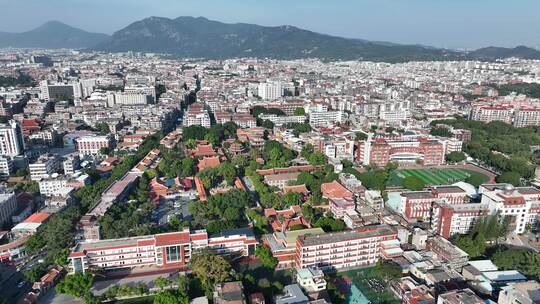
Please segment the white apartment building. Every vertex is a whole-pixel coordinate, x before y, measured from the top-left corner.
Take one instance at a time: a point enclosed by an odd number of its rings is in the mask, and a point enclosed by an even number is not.
[[[127,86],[124,88],[124,92],[128,94],[141,94],[148,95],[152,97],[152,101],[156,99],[156,93],[155,86],[135,85],[131,86]]]
[[[477,105],[473,105],[471,112],[471,120],[482,121],[482,122],[501,121],[511,124],[512,120],[512,111],[513,111],[512,107],[499,105],[495,106]]]
[[[43,179],[38,182],[41,195],[46,196],[63,196],[71,191],[72,187],[68,187],[68,178],[64,176],[57,176],[59,177],[47,178]]]
[[[89,155],[93,156],[98,155],[102,148],[111,148],[112,142],[111,138],[109,136],[99,135],[93,135],[89,136],[83,136],[76,139],[76,148],[79,152],[79,156],[85,156]]]
[[[538,126],[540,125],[540,108],[521,108],[515,112],[513,124],[515,127]]]
[[[461,140],[454,138],[440,138],[439,140],[443,143],[445,152],[445,155],[450,153],[453,152],[461,152],[463,147],[463,143]]]
[[[528,224],[534,225],[540,221],[540,189],[532,187],[514,187],[509,184],[484,184],[479,187],[479,192],[482,194],[481,203],[488,205],[492,214],[498,213],[504,217],[510,217],[510,226],[517,233],[524,233]]]
[[[8,176],[14,171],[12,159],[9,157],[4,156],[0,156],[0,175]]]
[[[77,155],[70,155],[66,157],[65,157],[62,164],[63,166],[64,174],[68,175],[72,175],[74,174],[76,170],[80,168],[80,157]]]
[[[307,293],[318,292],[326,289],[327,283],[324,277],[324,273],[319,269],[308,268],[304,269],[298,269],[296,279],[297,282]]]
[[[0,227],[7,223],[11,221],[11,217],[17,208],[17,203],[15,194],[12,189],[1,188],[0,191]]]
[[[409,101],[396,102],[387,102],[379,105],[379,119],[391,123],[395,123],[409,119]]]
[[[336,123],[341,123],[343,119],[343,112],[341,111],[317,111],[315,112],[310,112],[309,115],[309,121],[310,125],[314,127],[329,126],[333,125]]]
[[[61,169],[61,162],[58,156],[52,155],[41,155],[37,161],[29,165],[29,171],[31,180],[36,181],[46,178],[48,178],[51,174],[56,173]]]
[[[324,146],[324,152],[326,156],[332,159],[343,160],[348,160],[353,161],[354,157],[354,141],[346,139],[337,139],[329,143]]]
[[[10,120],[9,123],[0,125],[0,155],[9,156],[13,157],[19,155],[23,152],[24,148],[24,142],[21,128],[18,122],[14,120]]]
[[[111,93],[107,95],[107,107],[113,107],[117,105],[144,105],[148,104],[152,102],[152,98],[150,95],[134,93],[121,92],[117,93]]]
[[[263,83],[259,83],[258,88],[258,96],[262,98],[264,100],[275,100],[283,96],[283,87],[281,83],[277,82],[265,82]]]
[[[303,123],[306,121],[306,117],[302,115],[298,116],[280,116],[273,114],[261,114],[260,113],[259,118],[263,120],[270,120],[276,126],[281,126],[288,123]]]
[[[208,128],[211,126],[211,122],[209,114],[206,110],[203,110],[203,111],[195,113],[186,112],[183,119],[183,123],[186,127],[194,125],[199,125]]]
[[[50,83],[46,80],[40,82],[40,87],[41,99],[48,101],[52,99],[65,98],[80,98],[82,94],[82,88],[81,84],[77,82],[75,83]]]

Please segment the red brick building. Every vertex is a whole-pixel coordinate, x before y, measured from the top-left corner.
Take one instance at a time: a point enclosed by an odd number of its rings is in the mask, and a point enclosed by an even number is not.
[[[71,272],[84,272],[90,269],[97,269],[106,270],[147,266],[155,266],[164,268],[179,267],[186,267],[194,251],[206,248],[220,254],[235,254],[246,256],[254,254],[255,247],[258,243],[251,229],[239,229],[223,232],[219,235],[209,236],[205,230],[191,231],[187,229],[183,231],[144,236],[86,242],[79,242],[69,256],[69,266]]]
[[[368,138],[368,140],[357,142],[356,161],[366,165],[373,164],[379,166],[384,166],[390,162],[394,162],[402,164],[415,164],[420,163],[424,165],[440,165],[445,163],[445,147],[441,141],[424,138],[407,139],[401,138]]]

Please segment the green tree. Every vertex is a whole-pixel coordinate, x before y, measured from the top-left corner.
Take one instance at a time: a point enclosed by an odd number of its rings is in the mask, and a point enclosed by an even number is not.
[[[91,288],[93,284],[93,278],[92,274],[88,273],[77,273],[66,276],[63,281],[62,281],[56,285],[56,292],[66,294],[81,298],[88,293],[89,293]]]
[[[375,264],[375,269],[385,280],[390,281],[394,281],[402,277],[403,276],[402,271],[399,265],[392,261],[380,260]]]
[[[327,163],[327,156],[322,153],[318,151],[317,151],[313,153],[308,157],[308,160],[311,165],[323,165]]]
[[[304,108],[303,107],[299,107],[295,109],[294,114],[294,115],[298,116],[305,115],[306,113]]]
[[[104,122],[100,122],[95,124],[95,128],[100,134],[101,135],[107,135],[111,133],[110,128],[108,124]]]
[[[308,159],[311,154],[314,153],[314,148],[312,144],[305,144],[302,148],[301,153],[300,153],[303,158]]]
[[[496,252],[492,257],[493,263],[503,270],[517,270],[525,275],[529,276],[540,277],[540,253],[533,252],[525,249],[508,249]]]
[[[218,168],[218,172],[229,185],[234,185],[234,180],[237,175],[236,168],[229,162],[223,162]]]
[[[366,134],[362,132],[356,132],[355,135],[355,141],[359,141],[366,140],[368,138],[367,134]]]
[[[425,183],[419,178],[415,176],[408,176],[403,179],[403,183],[402,183],[404,187],[410,190],[416,191],[421,190],[425,187]]]
[[[181,168],[180,172],[182,176],[193,176],[195,173],[195,169],[197,162],[194,158],[189,157],[185,157],[187,158],[182,159],[181,164]]]
[[[264,120],[261,125],[264,128],[269,129],[273,129],[274,127],[274,123],[271,121],[267,119],[268,120]]]
[[[465,160],[466,158],[465,154],[462,152],[453,151],[446,156],[447,161],[454,163],[460,162]]]
[[[171,285],[172,282],[168,279],[163,277],[159,277],[155,280],[155,284],[160,290],[164,290],[167,287]]]
[[[195,148],[197,144],[195,139],[191,138],[190,138],[186,140],[185,144],[187,148],[191,149]]]
[[[191,139],[196,140],[203,140],[207,132],[207,129],[201,126],[197,125],[187,127],[183,128],[182,132],[182,136],[184,141],[187,141]]]
[[[519,186],[521,183],[521,176],[518,174],[520,173],[509,171],[511,172],[504,172],[496,178],[497,182],[502,183],[507,183],[511,184],[515,186]]]
[[[453,135],[448,128],[442,127],[435,127],[437,128],[433,128],[430,130],[430,134],[434,136],[447,137],[452,137]]]
[[[255,254],[260,260],[263,266],[267,268],[273,269],[277,266],[278,262],[277,258],[274,257],[269,249],[265,246],[257,246],[256,249]]]
[[[232,269],[230,263],[222,256],[216,255],[212,253],[206,252],[201,252],[203,253],[198,253],[193,256],[190,262],[190,265],[193,272],[201,281],[205,285],[208,287],[213,287],[214,284],[223,282],[229,278],[231,269]]]
[[[475,258],[483,255],[485,250],[485,239],[479,233],[475,239],[470,235],[460,235],[453,241],[454,245],[455,245],[467,253],[471,258]]]
[[[36,264],[32,267],[24,271],[23,274],[28,281],[30,282],[34,282],[39,281],[40,278],[45,274],[46,270],[45,264],[39,263],[37,264]]]
[[[283,203],[287,206],[300,205],[302,202],[302,196],[300,193],[294,192],[289,192],[284,195],[283,196]]]
[[[145,173],[150,181],[152,179],[156,177],[157,177],[157,170],[153,168],[152,168],[145,170]]]
[[[169,290],[164,290],[154,296],[154,300],[153,303],[156,304],[188,304],[189,300],[187,296],[182,294],[177,291]]]

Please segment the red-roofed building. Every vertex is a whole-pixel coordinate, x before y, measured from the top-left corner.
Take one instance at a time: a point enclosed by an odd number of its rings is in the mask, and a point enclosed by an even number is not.
[[[25,223],[42,223],[46,221],[50,216],[50,214],[45,212],[39,212],[31,215],[22,222]]]
[[[305,184],[301,184],[303,185],[299,185],[285,186],[283,188],[283,193],[286,193],[284,194],[291,192],[303,194],[305,196],[309,194],[309,190],[307,188]]]
[[[194,150],[191,151],[191,155],[195,157],[210,157],[215,156],[218,154],[217,153],[210,144],[203,145],[199,144]]]
[[[206,191],[203,184],[201,179],[197,176],[195,176],[194,179],[197,192],[198,192],[200,202],[201,201],[207,201],[207,196]]]
[[[215,157],[205,157],[199,161],[197,166],[199,171],[201,171],[206,168],[215,168],[219,166],[220,164],[220,160],[218,156],[213,156]]]
[[[190,231],[188,228],[182,231],[144,236],[116,239],[111,239],[89,242],[79,242],[69,256],[69,266],[71,272],[84,272],[90,269],[96,269],[107,270],[131,268],[146,266],[156,266],[164,268],[183,268],[187,266],[192,255],[192,251],[206,248],[220,254],[236,254],[246,256],[254,254],[255,247],[258,243],[251,229],[239,229],[222,232],[209,238],[205,230]]]
[[[285,231],[289,229],[294,226],[300,225],[306,228],[311,228],[310,223],[303,217],[300,206],[294,205],[288,209],[276,211],[274,208],[268,208],[263,211],[274,231]]]
[[[64,272],[64,268],[60,266],[54,266],[54,267],[47,271],[47,273],[41,277],[40,281],[34,282],[33,287],[31,287],[35,290],[39,290],[40,294],[44,294],[54,286],[62,276],[63,272]]]
[[[339,199],[340,198],[354,199],[353,194],[337,181],[333,181],[329,183],[323,183],[321,187],[322,197],[330,199],[335,198]]]
[[[32,119],[23,119],[21,123],[22,128],[22,132],[25,137],[42,130],[41,122],[36,118]]]
[[[149,185],[150,189],[150,196],[151,200],[155,202],[159,202],[161,198],[174,195],[180,191],[192,190],[193,186],[192,180],[188,178],[177,178],[179,177],[169,179],[165,178],[160,178],[160,180],[156,177],[151,180]]]

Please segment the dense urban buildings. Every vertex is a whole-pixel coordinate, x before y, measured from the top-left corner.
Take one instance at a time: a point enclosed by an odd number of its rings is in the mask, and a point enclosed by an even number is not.
[[[375,62],[360,60],[241,58],[199,59],[152,53],[114,53],[61,49],[1,49],[0,58],[0,88],[0,267],[15,279],[0,277],[0,300],[7,295],[7,303],[35,303],[46,297],[80,296],[86,301],[113,301],[142,297],[179,297],[179,303],[324,303],[379,301],[378,297],[402,303],[535,303],[537,296],[538,231],[540,224],[540,165],[539,156],[540,97],[536,91],[540,78],[539,61],[515,58],[486,61],[465,57],[434,61]],[[142,284],[127,286],[117,278],[134,276]],[[69,288],[94,285],[91,289],[70,293]],[[88,284],[71,284],[76,280],[94,279]],[[48,291],[58,285],[56,295]]]

